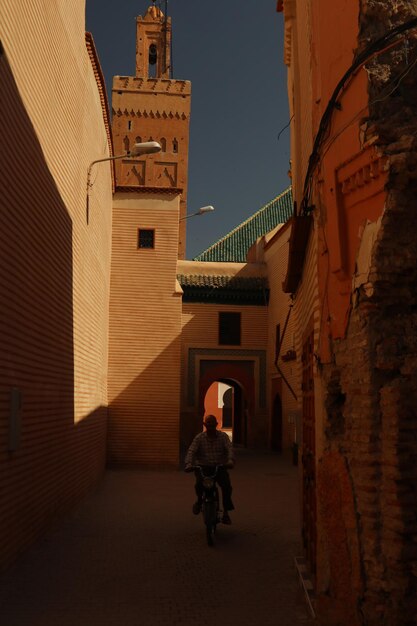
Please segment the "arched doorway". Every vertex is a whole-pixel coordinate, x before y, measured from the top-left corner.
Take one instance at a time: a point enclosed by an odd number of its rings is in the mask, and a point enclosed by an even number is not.
[[[278,452],[282,452],[282,431],[283,427],[282,420],[282,403],[280,395],[276,393],[273,403],[272,419],[271,430],[271,449]]]
[[[215,360],[208,362],[206,361],[200,370],[199,399],[199,416],[205,412],[205,400],[207,392],[213,383],[221,383],[230,389],[222,400],[230,403],[226,407],[226,420],[230,419],[230,409],[232,424],[232,436],[234,444],[246,446],[248,441],[250,442],[251,417],[254,413],[255,407],[255,385],[253,367],[253,362],[247,361],[226,361]]]
[[[217,418],[218,424],[218,428],[227,433],[232,441],[236,444],[246,445],[246,433],[247,429],[246,416],[244,410],[245,403],[243,390],[240,384],[235,380],[222,378],[213,382],[207,390],[204,399],[204,416],[211,414]]]

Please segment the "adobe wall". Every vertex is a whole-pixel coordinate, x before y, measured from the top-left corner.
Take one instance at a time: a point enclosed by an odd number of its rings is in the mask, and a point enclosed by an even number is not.
[[[414,625],[417,612],[416,492],[417,416],[417,353],[416,330],[417,245],[413,227],[417,189],[417,165],[415,100],[416,96],[415,35],[415,30],[409,34],[408,47],[399,46],[376,57],[369,65],[370,124],[374,124],[379,147],[388,160],[385,206],[382,218],[367,227],[363,233],[358,259],[361,270],[353,277],[352,308],[345,337],[333,342],[334,365],[325,366],[323,372],[327,383],[326,426],[327,449],[322,462],[319,492],[322,509],[329,510],[330,503],[341,503],[344,513],[337,528],[327,526],[329,570],[328,593],[333,613],[333,623],[402,626]],[[417,2],[367,0],[361,3],[360,40],[363,44],[417,15]],[[345,548],[345,568],[336,567],[336,557],[341,545]],[[338,487],[331,493],[325,487],[333,474]],[[321,605],[325,614],[328,607],[324,601]],[[355,590],[353,594],[345,593],[348,588]]]
[[[200,427],[202,417],[199,396],[201,367],[209,366],[210,362],[220,361],[226,364],[244,362],[246,370],[241,375],[249,377],[244,379],[234,378],[243,385],[254,385],[253,403],[248,408],[248,445],[266,447],[268,435],[267,416],[266,381],[267,311],[267,307],[260,306],[215,304],[207,303],[190,303],[184,302],[182,306],[181,365],[182,377],[181,381],[182,447],[189,445],[190,439]],[[241,344],[237,346],[224,346],[218,344],[218,316],[220,311],[241,312]],[[259,274],[259,264],[252,265],[256,269],[250,273],[251,265],[220,263],[194,263],[192,273],[198,273],[198,266],[202,266],[201,273],[206,273],[208,265],[214,273],[245,271],[250,275]],[[187,273],[187,261],[179,263],[180,272]],[[232,265],[239,269],[231,269]]]
[[[181,326],[181,294],[176,281],[179,204],[179,194],[160,193],[156,189],[154,193],[119,191],[114,196],[109,341],[109,403],[108,462],[113,465],[177,466],[178,462]],[[139,228],[155,230],[155,245],[153,249],[138,249],[138,232]]]
[[[8,564],[88,491],[104,469],[107,408],[107,341],[112,183],[110,165],[96,167],[90,192],[90,212],[87,216],[86,187],[88,165],[92,160],[108,155],[108,140],[96,77],[86,48],[84,6],[74,0],[58,0],[46,8],[42,0],[29,3],[2,3],[0,71],[1,75],[0,127],[3,149],[0,156],[0,274],[1,296],[0,333],[3,341],[0,356],[0,569]]]
[[[112,101],[112,127],[115,150],[115,154],[125,154],[134,144],[151,140],[158,141],[162,149],[160,153],[133,159],[126,158],[115,162],[117,185],[175,188],[181,188],[180,217],[184,218],[187,212],[187,185],[189,134],[191,95],[191,85],[189,81],[164,78],[150,78],[146,76],[117,76],[113,78]],[[185,258],[186,234],[186,220],[180,220],[179,227],[178,258]]]
[[[283,294],[281,287],[286,275],[289,245],[290,229],[282,225],[274,236],[265,243],[264,250],[264,258],[267,268],[269,283],[271,288],[268,309],[268,414],[268,437],[270,445],[273,432],[273,409],[276,392],[280,396],[282,403],[282,444],[283,448],[291,448],[294,441],[301,442],[301,384],[299,362],[297,358],[296,346],[299,342],[297,336],[297,329],[294,304],[289,294]],[[279,357],[276,365],[276,325],[280,326],[281,345]],[[289,385],[284,382],[282,373]],[[285,359],[290,356],[289,360]]]

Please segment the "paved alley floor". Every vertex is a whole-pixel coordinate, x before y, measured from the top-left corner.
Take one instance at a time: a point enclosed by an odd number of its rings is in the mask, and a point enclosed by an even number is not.
[[[5,626],[291,626],[312,624],[295,574],[294,557],[300,554],[297,478],[297,468],[292,466],[289,457],[240,450],[237,454],[237,466],[231,473],[236,511],[232,512],[233,526],[219,525],[213,549],[207,546],[201,516],[192,516],[194,476],[178,471],[107,471],[97,488],[58,528],[43,538],[0,578],[0,623]]]

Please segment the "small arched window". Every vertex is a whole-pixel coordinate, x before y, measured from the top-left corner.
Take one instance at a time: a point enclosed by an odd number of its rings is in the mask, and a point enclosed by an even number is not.
[[[156,78],[157,58],[157,47],[155,43],[152,43],[149,47],[149,78]]]
[[[139,136],[138,135],[135,139],[135,143],[142,143],[142,138]]]
[[[159,141],[159,142],[161,146],[162,152],[166,152],[166,139],[163,137],[161,137]]]
[[[178,142],[175,137],[173,140],[173,153],[177,153],[178,151]]]
[[[130,141],[128,137],[126,135],[123,141],[125,150],[127,152],[131,151],[130,150]]]

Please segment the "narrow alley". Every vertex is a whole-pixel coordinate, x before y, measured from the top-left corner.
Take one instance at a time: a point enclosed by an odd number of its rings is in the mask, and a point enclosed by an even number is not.
[[[235,506],[232,527],[218,527],[214,549],[206,545],[202,520],[192,515],[191,507],[194,500],[193,477],[182,472],[133,470],[107,471],[97,489],[65,520],[27,552],[0,580],[0,607],[1,623],[10,626],[209,626],[293,626],[312,623],[295,574],[294,557],[300,554],[298,507],[297,472],[289,457],[242,450],[237,453],[237,465],[232,475]]]

